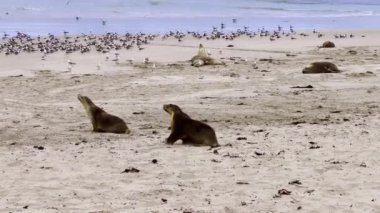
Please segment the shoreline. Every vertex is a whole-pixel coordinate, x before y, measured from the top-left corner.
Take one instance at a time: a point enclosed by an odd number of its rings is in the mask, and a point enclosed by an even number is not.
[[[84,18],[76,21],[74,16],[72,19],[67,18],[63,20],[58,19],[47,23],[39,22],[33,22],[29,23],[29,19],[25,20],[14,20],[11,18],[0,19],[0,31],[14,35],[18,32],[23,32],[35,36],[46,36],[50,33],[55,35],[62,34],[64,30],[70,32],[74,35],[87,34],[103,34],[107,32],[125,33],[129,32],[134,34],[139,32],[152,33],[152,34],[159,33],[163,34],[170,31],[186,31],[209,32],[214,27],[220,27],[221,23],[225,23],[225,31],[235,31],[238,29],[242,29],[246,26],[252,29],[260,28],[264,26],[269,30],[276,30],[277,26],[281,26],[285,29],[292,25],[297,29],[302,31],[306,31],[314,29],[327,30],[332,30],[336,29],[343,30],[353,30],[380,29],[380,25],[376,20],[380,18],[380,15],[376,16],[330,17],[304,17],[300,18],[294,17],[271,17],[267,18],[255,17],[225,17],[227,18],[216,17],[206,18],[208,17],[185,18],[181,17],[177,18],[173,17],[165,18],[145,18],[147,17],[125,19],[123,18],[114,18],[110,19],[104,18],[88,19]],[[238,19],[236,23],[231,23],[234,18]],[[102,25],[103,20],[107,23]]]

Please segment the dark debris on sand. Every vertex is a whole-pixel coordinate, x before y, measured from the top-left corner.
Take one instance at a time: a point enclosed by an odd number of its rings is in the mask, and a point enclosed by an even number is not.
[[[120,173],[139,173],[140,171],[140,170],[133,167],[125,169],[123,172]]]

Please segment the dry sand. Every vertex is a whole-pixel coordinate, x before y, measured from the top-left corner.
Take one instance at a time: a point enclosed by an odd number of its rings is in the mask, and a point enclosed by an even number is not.
[[[380,212],[380,57],[380,31],[354,32],[357,37],[350,39],[334,39],[332,31],[322,38],[311,36],[294,40],[285,38],[272,42],[267,39],[238,39],[233,41],[185,39],[181,44],[174,40],[155,41],[143,50],[120,51],[120,64],[105,60],[105,54],[92,53],[67,55],[62,53],[51,54],[42,62],[40,53],[0,56],[0,212],[254,212]],[[167,103],[177,104],[193,118],[205,121],[215,129],[222,147],[212,150],[206,147],[183,146],[179,141],[173,147],[162,143],[169,134],[169,117],[162,109],[162,105]],[[128,135],[92,133],[90,122],[76,96],[80,94],[88,96],[107,111],[124,119],[132,132]],[[223,58],[227,66],[192,67],[188,61],[195,53],[202,42],[214,57]],[[334,62],[344,72],[337,74],[303,75],[301,71],[308,63],[322,60]],[[328,49],[315,48],[326,40],[334,41],[338,48]],[[76,62],[71,71],[67,71],[66,63],[68,59]],[[121,173],[131,167],[139,169],[140,173]],[[276,196],[281,189],[291,191],[290,195]],[[298,89],[290,87],[312,85],[313,89]],[[146,56],[156,65],[141,63]],[[301,184],[288,184],[297,179]],[[357,54],[350,54],[348,50],[356,50]],[[242,57],[234,61],[228,57]],[[233,44],[234,48],[227,48],[227,44]],[[95,67],[101,63],[100,71]],[[297,55],[292,58],[285,54]]]

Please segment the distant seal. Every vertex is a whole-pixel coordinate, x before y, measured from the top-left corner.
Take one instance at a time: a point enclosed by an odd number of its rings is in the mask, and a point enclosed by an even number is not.
[[[193,56],[191,60],[192,64],[192,66],[198,67],[206,65],[225,65],[225,63],[223,61],[209,57],[205,49],[201,43],[199,46],[199,47],[197,55]]]
[[[328,62],[315,62],[313,63],[312,63],[308,66],[302,70],[302,73],[307,74],[327,73],[339,73],[342,71],[340,70],[339,70],[335,64]]]
[[[124,133],[130,133],[130,131],[127,126],[125,122],[120,118],[116,116],[110,114],[106,112],[102,109],[94,104],[87,96],[83,96],[79,94],[78,93],[78,98],[79,100],[82,104],[85,110],[91,121],[93,127],[93,131],[96,132],[104,132],[121,134]]]
[[[335,46],[335,44],[333,42],[329,41],[325,41],[320,48],[334,48]]]
[[[180,109],[177,105],[171,104],[166,104],[162,106],[165,111],[170,114],[171,118],[170,127],[171,125],[171,133],[166,140],[166,144],[174,144],[177,140],[181,139],[183,142],[183,144],[186,144],[198,146],[208,146],[215,147],[219,146],[214,129],[208,125],[200,121],[194,120],[192,119]]]

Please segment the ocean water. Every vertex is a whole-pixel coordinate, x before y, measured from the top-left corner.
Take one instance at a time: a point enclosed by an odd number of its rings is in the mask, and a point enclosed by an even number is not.
[[[0,32],[11,34],[22,32],[34,35],[61,34],[67,30],[70,34],[116,32],[122,33],[127,32],[141,32],[162,33],[172,30],[209,31],[214,27],[220,27],[221,23],[225,24],[225,31],[240,29],[246,26],[252,30],[263,27],[274,30],[279,25],[285,28],[291,25],[296,29],[380,29],[380,0],[70,0],[1,0],[0,15]],[[236,19],[236,24],[231,20]]]

